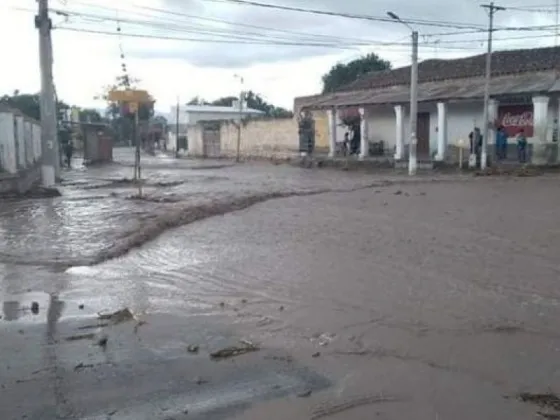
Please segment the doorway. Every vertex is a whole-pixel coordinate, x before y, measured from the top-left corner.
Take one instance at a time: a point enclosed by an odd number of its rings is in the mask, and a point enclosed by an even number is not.
[[[428,112],[417,113],[417,156],[420,158],[430,158],[430,113]]]

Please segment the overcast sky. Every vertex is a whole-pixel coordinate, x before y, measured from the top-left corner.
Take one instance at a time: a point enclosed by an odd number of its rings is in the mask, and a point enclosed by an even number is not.
[[[156,108],[165,112],[180,97],[183,103],[195,95],[210,99],[237,94],[241,87],[238,75],[244,78],[243,88],[258,92],[274,104],[291,108],[295,96],[318,93],[321,88],[321,76],[335,63],[349,61],[367,52],[374,52],[399,67],[410,63],[409,30],[402,24],[359,20],[278,10],[237,4],[224,0],[50,0],[51,8],[66,12],[67,16],[53,13],[54,75],[59,97],[68,102],[82,106],[104,107],[93,98],[121,72],[120,43],[131,76],[141,79],[143,86],[157,98]],[[420,33],[420,59],[458,57],[480,53],[485,50],[485,33],[449,34],[453,32],[466,32],[465,26],[484,28],[489,19],[479,0],[425,0],[421,2],[386,0],[255,0],[264,3],[382,17],[390,10],[404,19],[438,21],[441,26],[412,24]],[[14,91],[33,92],[39,90],[38,43],[33,20],[36,0],[0,0],[0,37],[5,59],[0,68],[0,94]],[[496,14],[496,27],[518,28],[556,24],[553,0],[534,0],[534,7],[524,0],[505,0],[498,4],[511,8]],[[555,45],[554,30],[510,30],[495,32],[495,48],[502,49]],[[123,37],[115,36],[119,20]],[[87,33],[82,30],[110,33]]]

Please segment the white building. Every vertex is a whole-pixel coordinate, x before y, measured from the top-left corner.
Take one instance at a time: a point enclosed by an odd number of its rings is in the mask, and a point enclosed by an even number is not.
[[[179,107],[179,137],[187,137],[187,127],[190,125],[195,125],[199,122],[204,121],[222,121],[237,120],[241,117],[243,119],[250,117],[256,117],[264,115],[264,111],[248,108],[244,105],[240,110],[239,101],[234,101],[231,107],[223,106],[199,105],[187,105]],[[167,145],[168,150],[177,150],[177,106],[172,106],[168,121],[169,130]]]
[[[514,155],[515,145],[513,138],[523,127],[529,142],[529,154],[534,164],[558,163],[557,125],[560,114],[560,81],[558,75],[560,68],[560,47],[493,52],[492,62],[493,66],[489,118],[492,123],[488,139],[490,144],[494,143],[496,125],[504,125],[509,135],[510,156]],[[482,129],[485,63],[485,54],[465,58],[450,60],[432,59],[419,63],[418,123],[416,128],[419,158],[441,161],[454,157],[462,139],[468,148],[468,136],[475,126]],[[407,156],[410,135],[408,109],[410,94],[410,66],[393,70],[371,73],[333,93],[296,98],[294,108],[296,112],[306,109],[327,111],[329,119],[329,152],[332,157],[340,140],[340,116],[346,112],[360,113],[361,118],[361,158],[367,156],[369,143],[384,142],[386,154],[400,160]]]

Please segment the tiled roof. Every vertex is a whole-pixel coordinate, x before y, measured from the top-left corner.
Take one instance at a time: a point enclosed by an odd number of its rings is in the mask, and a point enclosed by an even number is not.
[[[494,52],[492,56],[492,75],[495,76],[536,72],[560,68],[560,47],[541,48],[500,51]],[[486,54],[469,57],[449,60],[437,59],[430,59],[419,63],[418,72],[418,83],[476,77],[485,75]],[[410,66],[397,69],[366,74],[354,82],[342,87],[337,91],[351,91],[400,85],[410,85]]]

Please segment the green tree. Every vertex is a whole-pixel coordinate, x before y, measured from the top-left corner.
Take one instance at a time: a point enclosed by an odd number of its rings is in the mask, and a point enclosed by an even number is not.
[[[18,109],[20,111],[25,115],[36,120],[40,120],[41,116],[40,107],[40,97],[39,93],[30,94],[22,93],[18,90],[16,90],[10,95],[6,94],[0,97],[0,102],[12,108]],[[58,119],[62,120],[64,110],[69,109],[69,105],[62,101],[57,101]]]
[[[280,118],[288,118],[293,116],[292,112],[284,108],[275,106],[265,101],[261,95],[251,91],[245,92],[245,103],[248,108],[259,110],[264,112],[265,115],[269,117]],[[207,104],[215,106],[224,106],[231,107],[235,101],[239,101],[239,97],[235,96],[227,96],[225,97],[219,98],[211,102],[207,102],[198,98],[192,98],[200,101],[196,104]]]
[[[187,101],[187,105],[208,105],[209,103],[200,97],[198,96],[194,96],[188,103]]]
[[[333,92],[350,83],[354,82],[363,75],[372,72],[387,70],[391,69],[391,62],[382,59],[374,53],[371,53],[344,64],[340,63],[335,64],[322,78],[323,86],[323,93]]]
[[[114,83],[110,85],[106,85],[103,89],[103,93],[96,98],[107,101],[107,106],[105,115],[109,120],[118,143],[122,143],[135,138],[134,131],[134,121],[135,115],[129,112],[126,106],[109,101],[109,92],[113,90],[136,89],[141,80],[130,78],[125,75],[117,76]],[[145,123],[151,120],[154,114],[154,102],[147,104],[140,104],[138,111],[138,118],[141,123]]]
[[[102,115],[95,109],[89,109],[85,108],[87,109],[81,109],[79,114],[79,118],[81,122],[99,123],[103,121]]]

